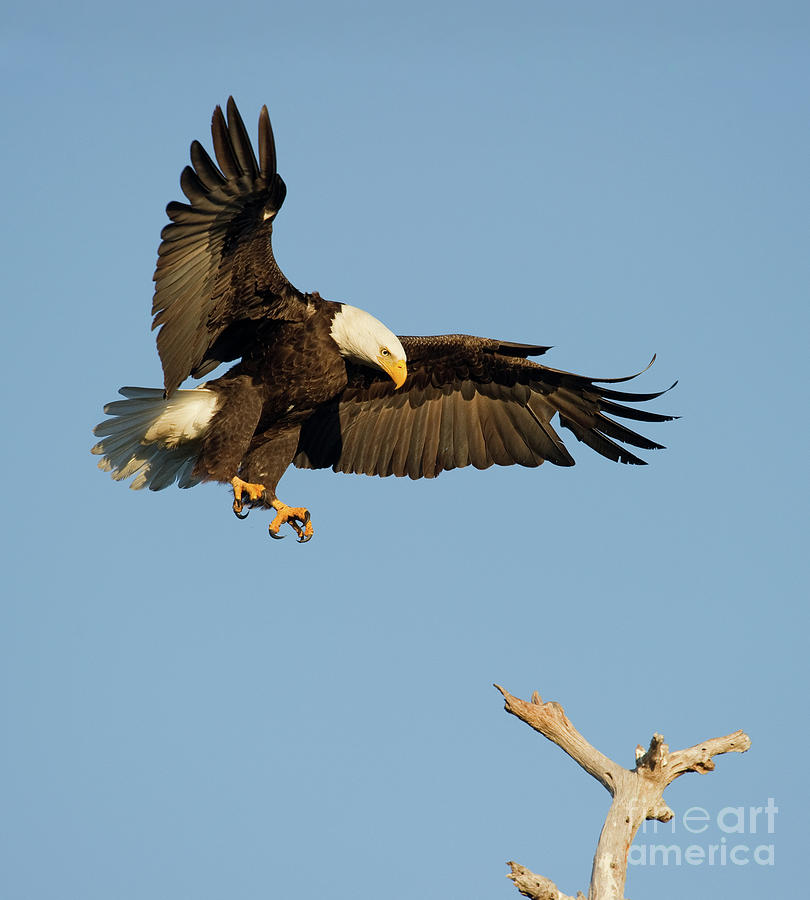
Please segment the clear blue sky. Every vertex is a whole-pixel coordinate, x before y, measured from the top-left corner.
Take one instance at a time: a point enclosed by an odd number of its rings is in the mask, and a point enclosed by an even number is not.
[[[807,741],[807,404],[810,9],[805,2],[339,3],[147,3],[32,4],[6,12],[0,54],[3,106],[4,527],[0,651],[2,703],[0,893],[11,900],[156,900],[293,897],[386,898],[516,898],[503,863],[512,858],[554,879],[568,894],[584,888],[609,796],[556,748],[504,713],[491,683],[561,701],[578,728],[604,752],[630,767],[634,748],[659,730],[675,748],[743,727],[754,740],[750,753],[720,758],[715,774],[682,778],[666,795],[678,815],[701,805],[713,819],[705,833],[664,835],[664,843],[749,847],[749,865],[633,866],[628,896],[788,896],[804,879],[807,793],[797,762]],[[270,107],[288,196],[274,242],[283,269],[298,286],[369,309],[400,333],[464,332],[555,345],[548,364],[593,375],[627,375],[659,353],[640,390],[681,384],[655,407],[683,418],[646,430],[669,447],[642,469],[609,464],[564,432],[577,467],[452,472],[430,483],[289,472],[280,496],[311,508],[318,534],[307,546],[269,541],[261,514],[238,523],[223,487],[134,493],[95,470],[91,429],[120,385],[161,383],[149,315],[157,238],[193,138],[209,143],[210,113],[233,92],[253,134],[260,104]],[[765,806],[770,796],[778,808],[774,833],[723,833],[715,818],[724,807]],[[773,844],[773,866],[754,862],[754,847]]]

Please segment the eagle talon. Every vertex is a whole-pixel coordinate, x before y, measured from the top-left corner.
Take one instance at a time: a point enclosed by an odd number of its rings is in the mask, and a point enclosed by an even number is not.
[[[269,535],[275,539],[282,537],[278,533],[281,525],[287,523],[295,530],[299,543],[306,543],[313,537],[314,532],[309,511],[305,508],[296,508],[290,507],[280,501],[276,500],[271,504],[278,513],[269,526]]]
[[[305,510],[303,517],[296,516],[290,520],[289,524],[293,527],[297,534],[299,543],[307,543],[314,535],[314,531],[310,523],[311,516],[308,510]],[[300,520],[301,525],[297,524]]]
[[[245,482],[236,475],[231,481],[234,497],[232,508],[235,515],[240,519],[244,519],[248,516],[250,509],[257,505],[266,505],[266,489],[264,485]],[[247,509],[243,512],[245,505],[242,500],[243,494],[247,494]]]
[[[235,496],[232,506],[233,511],[237,518],[243,520],[247,518],[251,509],[253,508],[253,503],[249,501],[246,508],[240,496],[239,497]]]
[[[309,510],[305,510],[304,516],[301,521],[303,528],[299,528],[294,522],[294,526],[299,536],[298,543],[305,543],[312,539],[314,535],[314,530],[311,524],[311,518]]]

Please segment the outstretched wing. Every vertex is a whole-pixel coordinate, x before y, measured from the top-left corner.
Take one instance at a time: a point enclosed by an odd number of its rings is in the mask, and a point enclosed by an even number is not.
[[[286,187],[276,170],[275,146],[267,108],[263,106],[259,120],[259,157],[258,161],[233,98],[228,98],[226,119],[218,105],[212,117],[212,133],[217,165],[197,141],[192,142],[190,152],[192,165],[184,169],[179,183],[190,203],[170,202],[166,211],[172,222],[163,229],[154,279],[153,328],[160,328],[156,339],[167,393],[171,393],[187,376],[201,377],[221,363],[239,357],[258,320],[283,315],[302,298],[278,268],[271,250],[272,221],[284,202]]]
[[[594,379],[545,367],[526,358],[548,349],[460,335],[430,337],[401,337],[410,368],[408,378],[399,391],[383,376],[359,367],[350,373],[349,383],[340,398],[317,412],[303,427],[294,464],[306,468],[332,467],[335,471],[384,476],[434,477],[445,470],[472,465],[480,469],[496,465],[539,466],[545,459],[557,465],[570,466],[575,462],[551,424],[554,415],[582,441],[610,460],[641,465],[645,462],[621,444],[644,449],[662,449],[659,445],[617,422],[611,416],[645,422],[661,422],[675,418],[623,405],[656,399],[662,392],[641,394],[614,390],[603,386],[635,378]]]

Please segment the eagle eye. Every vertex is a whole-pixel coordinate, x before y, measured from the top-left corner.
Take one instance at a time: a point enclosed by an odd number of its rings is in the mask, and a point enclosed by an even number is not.
[[[390,356],[390,352],[386,347],[382,347],[380,350],[380,355],[384,357]]]

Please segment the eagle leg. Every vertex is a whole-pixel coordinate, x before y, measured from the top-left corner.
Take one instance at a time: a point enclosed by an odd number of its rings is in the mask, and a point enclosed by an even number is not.
[[[288,506],[278,499],[274,499],[271,503],[272,507],[277,511],[277,515],[269,525],[269,534],[272,539],[283,539],[278,533],[282,524],[289,523],[297,533],[299,543],[306,543],[313,537],[314,532],[309,511],[305,508],[297,508]]]
[[[242,519],[246,518],[252,505],[258,501],[263,503],[266,495],[266,489],[264,485],[246,482],[236,476],[230,480],[234,495],[234,499],[232,507],[235,514],[238,518]],[[242,497],[246,493],[250,505],[247,510],[243,513],[244,504]]]

